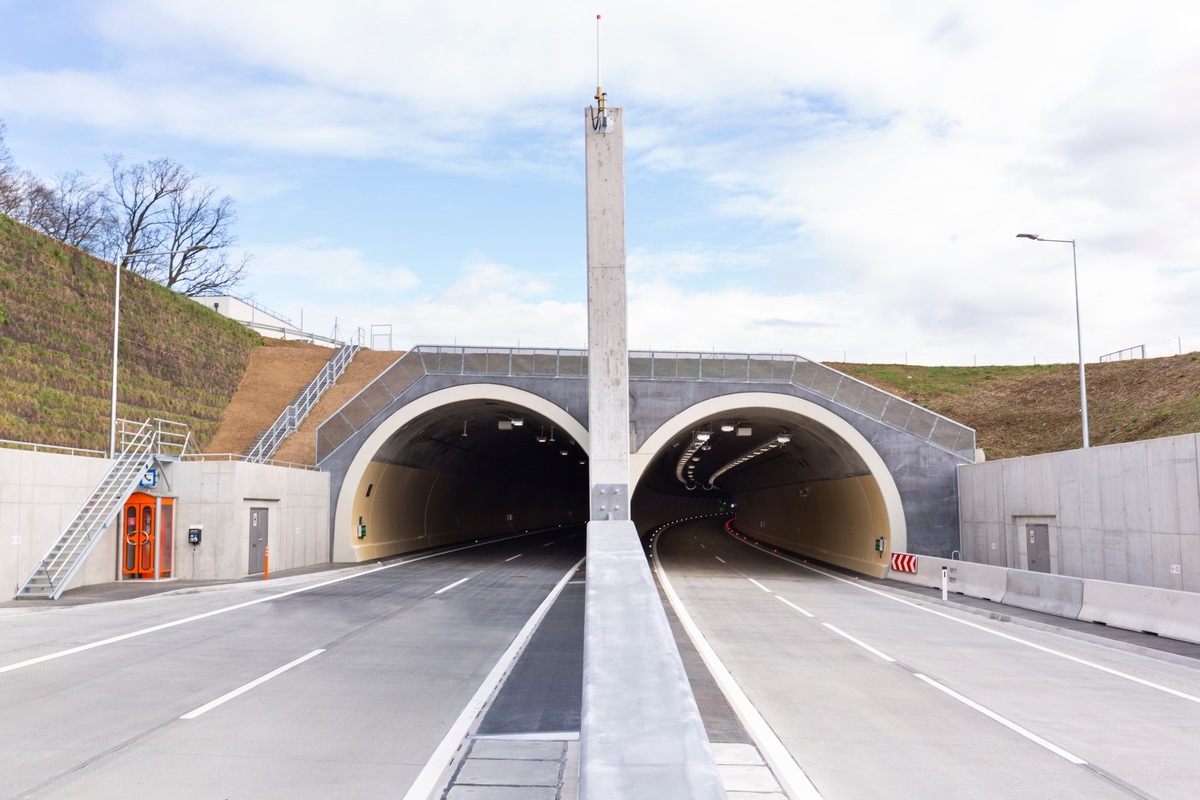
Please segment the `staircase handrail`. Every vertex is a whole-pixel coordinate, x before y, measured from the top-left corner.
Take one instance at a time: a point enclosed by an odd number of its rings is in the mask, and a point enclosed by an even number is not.
[[[361,344],[344,344],[335,352],[317,375],[283,411],[271,426],[259,436],[246,456],[248,462],[262,463],[268,460],[287,436],[296,431],[326,390],[333,385],[344,372],[356,353],[362,348]]]

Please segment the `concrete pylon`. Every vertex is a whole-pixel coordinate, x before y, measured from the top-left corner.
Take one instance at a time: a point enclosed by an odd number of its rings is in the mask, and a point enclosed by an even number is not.
[[[621,108],[605,108],[602,93],[597,107],[587,108],[585,119],[588,305],[589,453],[591,520],[629,520],[629,392],[626,296],[623,132]]]
[[[587,528],[587,566],[584,631],[584,665],[580,751],[579,800],[719,800],[726,795],[688,679],[629,510],[630,457],[628,352],[626,318],[623,146],[621,108],[605,109],[603,92],[597,88],[598,106],[585,111],[588,274],[589,416],[591,515]]]

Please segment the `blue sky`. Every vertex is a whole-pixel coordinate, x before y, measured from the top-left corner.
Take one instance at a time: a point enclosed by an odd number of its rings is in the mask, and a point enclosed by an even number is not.
[[[1078,241],[1084,346],[1087,358],[1142,343],[1155,355],[1200,348],[1200,160],[1196,159],[1200,62],[1188,5],[1073,0],[993,3],[945,2],[653,2],[347,0],[334,4],[294,0],[0,0],[0,112],[14,159],[44,177],[76,168],[101,177],[107,152],[135,161],[169,155],[236,198],[240,245],[254,256],[243,292],[320,334],[391,324],[396,348],[426,343],[583,347],[586,333],[582,115],[595,90],[595,14],[603,14],[603,82],[611,103],[625,108],[630,337],[633,348],[799,353],[817,359],[950,364],[1073,361],[1076,345],[1070,246],[1016,240],[1018,231]]]

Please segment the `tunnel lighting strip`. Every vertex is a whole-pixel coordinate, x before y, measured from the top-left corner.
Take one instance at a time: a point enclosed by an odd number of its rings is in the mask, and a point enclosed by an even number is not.
[[[704,488],[712,488],[718,478],[730,470],[752,459],[779,447],[786,445],[791,439],[791,435],[785,431],[762,443],[729,462],[714,472],[709,478]]]
[[[684,471],[691,461],[692,457],[711,439],[712,434],[708,431],[698,431],[693,434],[692,441],[682,454],[677,462],[675,473],[678,481],[690,490],[694,490],[697,484],[693,477],[684,475]]]

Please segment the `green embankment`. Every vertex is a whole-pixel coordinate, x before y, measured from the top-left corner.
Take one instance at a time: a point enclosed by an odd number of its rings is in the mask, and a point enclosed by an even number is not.
[[[0,439],[107,450],[110,412],[114,266],[46,237],[0,214]],[[118,390],[118,417],[139,420],[155,417],[186,423],[193,433],[194,448],[202,448],[212,436],[246,368],[251,351],[262,342],[260,335],[192,300],[126,271],[122,276]]]

